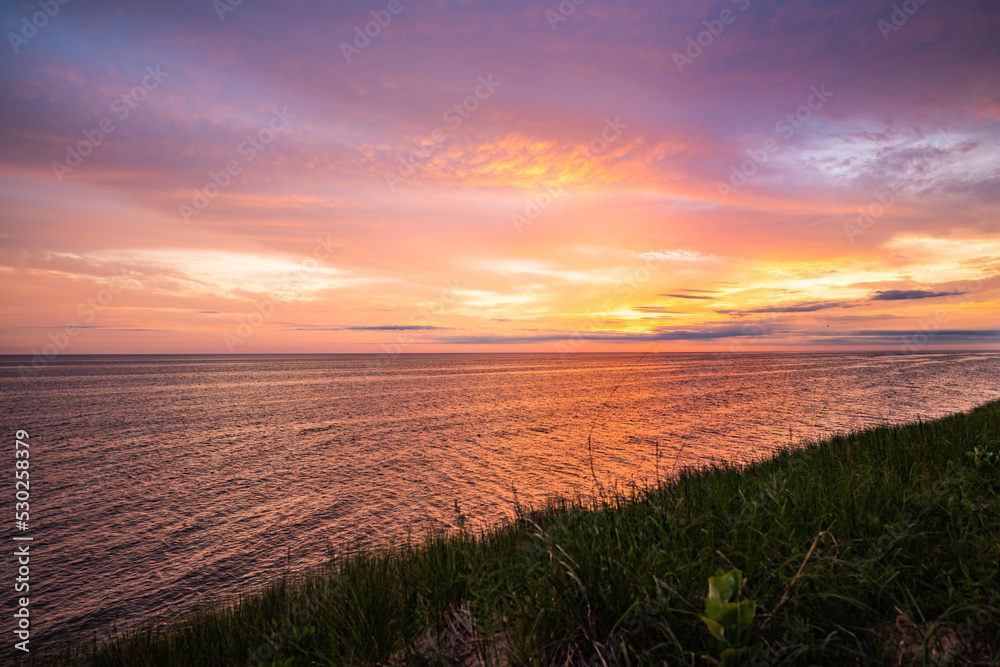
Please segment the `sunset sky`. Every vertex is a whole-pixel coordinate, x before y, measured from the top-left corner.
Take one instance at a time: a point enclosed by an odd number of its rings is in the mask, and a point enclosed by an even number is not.
[[[4,3],[0,145],[1,353],[170,353],[737,350],[1000,349],[1000,6],[993,0],[903,2],[731,0],[713,2],[397,0],[350,2],[200,0],[165,3],[46,0]]]

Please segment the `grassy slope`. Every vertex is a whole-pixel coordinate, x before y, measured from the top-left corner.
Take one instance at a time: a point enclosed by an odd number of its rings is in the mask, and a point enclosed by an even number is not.
[[[1000,664],[995,648],[1000,642],[1000,464],[965,455],[975,448],[1000,452],[1000,401],[967,413],[921,424],[873,429],[777,456],[742,470],[724,466],[682,473],[676,482],[589,508],[573,502],[521,514],[517,521],[481,535],[438,536],[388,555],[371,553],[344,557],[321,576],[279,583],[231,608],[209,610],[173,627],[147,631],[113,641],[99,651],[80,646],[74,654],[93,665],[412,664],[471,664],[475,655],[493,664],[707,664],[701,655],[710,652],[709,633],[695,614],[703,611],[707,577],[719,567],[741,569],[746,577],[745,594],[757,603],[757,624],[764,647],[753,664],[906,664],[913,658],[931,665],[953,654],[953,664]],[[64,654],[52,664],[73,662]]]

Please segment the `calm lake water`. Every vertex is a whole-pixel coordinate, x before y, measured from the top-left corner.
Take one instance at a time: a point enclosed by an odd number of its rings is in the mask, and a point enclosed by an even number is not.
[[[538,504],[550,496],[593,493],[596,479],[604,486],[653,483],[678,467],[714,460],[749,460],[793,443],[872,425],[935,418],[1000,398],[1000,353],[896,356],[873,354],[743,354],[733,357],[705,354],[585,355],[405,355],[390,359],[359,355],[59,357],[27,382],[15,370],[26,358],[0,357],[0,396],[11,467],[15,430],[31,433],[31,611],[33,648],[136,621],[173,618],[214,596],[227,597],[267,581],[289,566],[299,570],[323,563],[329,545],[396,543],[434,528],[457,525],[456,503],[472,522],[495,522],[510,515],[515,501]],[[1,565],[7,583],[15,577],[12,557]]]

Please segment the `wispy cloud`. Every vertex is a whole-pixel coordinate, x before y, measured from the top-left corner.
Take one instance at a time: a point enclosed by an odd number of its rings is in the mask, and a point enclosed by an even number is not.
[[[450,327],[411,325],[340,326],[304,325],[296,325],[294,326],[288,326],[286,330],[303,331],[412,331],[425,331],[450,330]]]
[[[739,310],[716,310],[717,313],[742,317],[747,315],[769,313],[803,313],[835,308],[846,308],[855,307],[860,304],[855,302],[839,301],[815,301],[786,305],[771,306]]]
[[[951,296],[964,294],[967,292],[961,291],[952,291],[936,292],[929,290],[887,290],[877,292],[871,299],[875,301],[892,301],[915,300]]]
[[[697,300],[711,300],[715,299],[715,297],[695,295],[685,294],[661,294],[660,296],[672,298],[688,299]]]
[[[631,309],[637,312],[647,313],[670,314],[684,314],[683,311],[672,310],[668,308],[659,306],[636,306]]]

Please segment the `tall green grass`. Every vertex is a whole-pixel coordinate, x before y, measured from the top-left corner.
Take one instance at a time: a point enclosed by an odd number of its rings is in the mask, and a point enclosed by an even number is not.
[[[147,628],[47,656],[36,654],[21,664],[158,665],[530,664],[537,665],[706,665],[712,639],[698,615],[705,609],[706,581],[718,568],[741,570],[746,580],[741,594],[756,604],[753,639],[762,645],[752,665],[815,664],[1000,664],[1000,401],[963,414],[902,427],[888,426],[837,437],[746,466],[716,465],[700,470],[684,469],[668,484],[588,502],[564,500],[537,510],[520,508],[514,521],[485,531],[433,536],[391,551],[368,551],[336,557],[323,572],[293,579],[288,576],[234,605],[210,608],[168,627]]]

